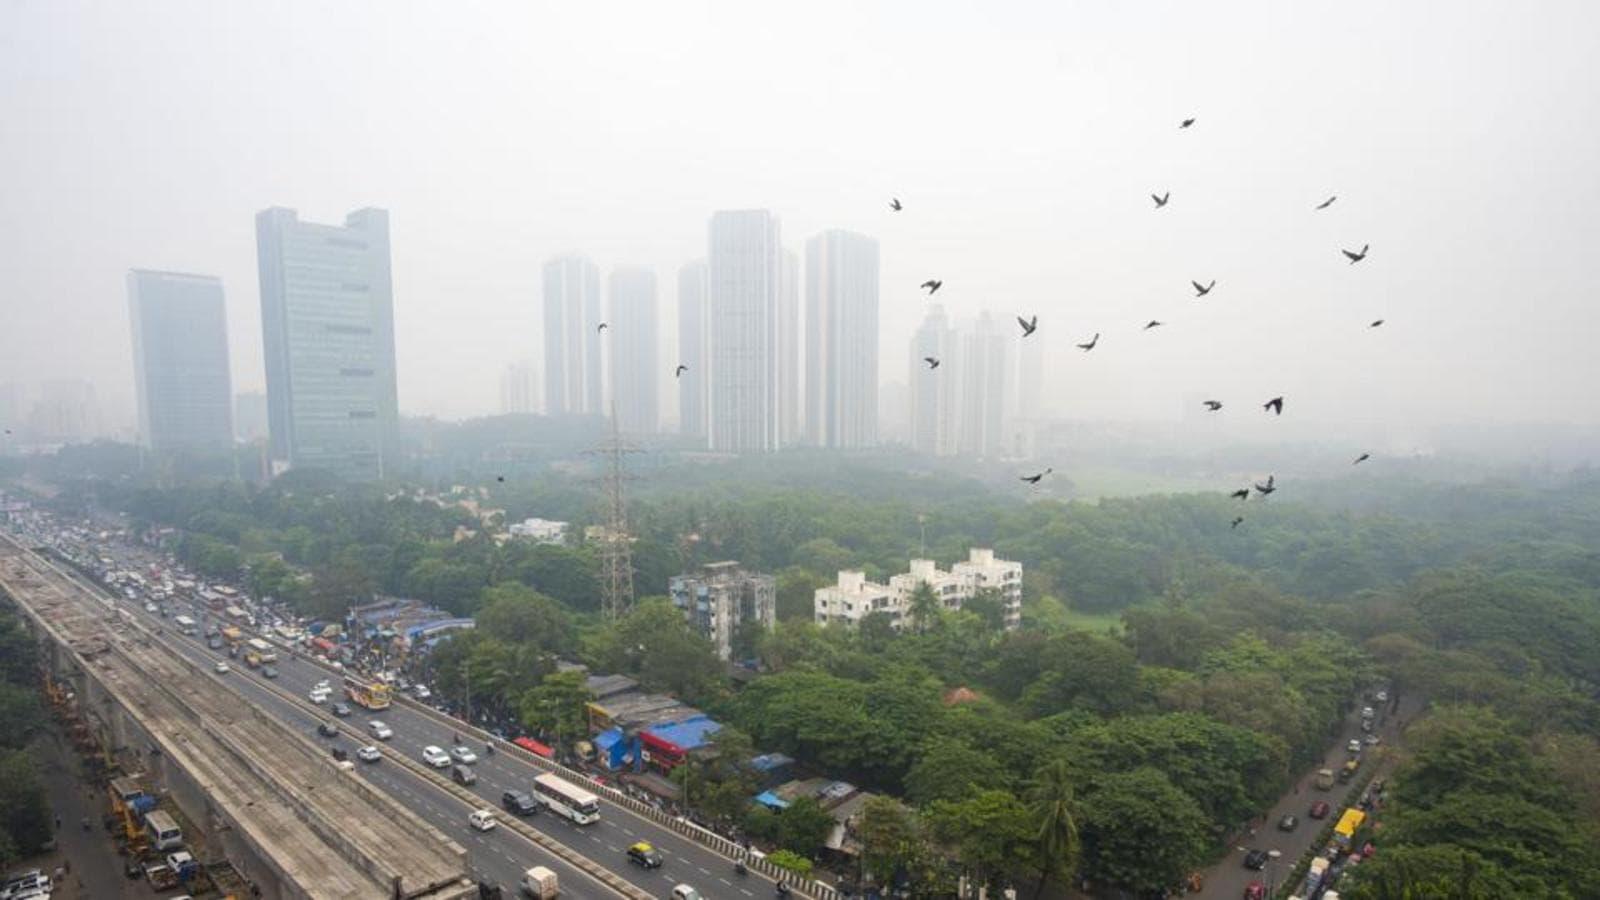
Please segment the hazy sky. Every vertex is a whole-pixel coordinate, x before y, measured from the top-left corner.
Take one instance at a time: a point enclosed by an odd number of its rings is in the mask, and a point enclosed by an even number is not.
[[[882,241],[882,377],[904,381],[908,340],[926,305],[916,284],[937,276],[951,316],[1038,314],[1052,409],[1071,416],[1175,419],[1198,392],[1246,405],[1283,393],[1304,421],[1600,421],[1600,319],[1591,261],[1600,242],[1600,2],[1097,3],[797,2],[479,3],[0,0],[0,382],[84,373],[97,383],[109,419],[133,419],[125,271],[136,266],[218,274],[227,290],[236,391],[263,385],[253,213],[276,204],[329,223],[366,204],[390,209],[401,411],[455,417],[494,412],[501,367],[539,352],[539,263],[557,251],[584,250],[602,265],[652,265],[661,283],[665,361],[674,357],[677,266],[704,253],[707,217],[715,208],[770,207],[791,248],[828,226],[856,229]],[[1371,257],[1350,267],[1338,251],[1367,243]],[[1188,281],[1216,278],[1215,292],[1196,302]],[[1171,190],[1171,205],[1155,211],[1147,194]],[[1071,348],[1100,331],[1092,354]]]

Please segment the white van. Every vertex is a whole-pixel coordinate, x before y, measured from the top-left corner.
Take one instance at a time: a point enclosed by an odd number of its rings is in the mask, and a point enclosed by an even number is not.
[[[178,826],[169,814],[161,810],[153,810],[145,816],[145,825],[152,847],[158,850],[175,850],[183,845],[183,836]]]
[[[496,813],[494,809],[485,808],[471,812],[469,816],[469,825],[479,831],[486,831],[494,829],[497,825]]]

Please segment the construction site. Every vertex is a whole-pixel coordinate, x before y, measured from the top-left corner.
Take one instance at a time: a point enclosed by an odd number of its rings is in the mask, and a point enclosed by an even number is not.
[[[0,592],[14,601],[41,641],[47,697],[84,763],[87,778],[104,799],[102,821],[82,824],[111,831],[123,851],[128,877],[148,879],[153,887],[180,889],[195,897],[462,899],[479,896],[463,848],[345,769],[309,741],[247,703],[223,681],[193,666],[94,588],[8,537],[0,534]]]

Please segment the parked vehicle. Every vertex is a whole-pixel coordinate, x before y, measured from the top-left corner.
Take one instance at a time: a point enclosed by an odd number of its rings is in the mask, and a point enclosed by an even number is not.
[[[1326,801],[1318,801],[1312,804],[1308,813],[1309,817],[1315,819],[1323,819],[1328,815],[1331,809],[1330,804]]]
[[[1298,818],[1293,814],[1285,814],[1279,821],[1277,826],[1279,830],[1287,832],[1293,831],[1298,826]]]
[[[1331,790],[1335,782],[1335,774],[1333,770],[1325,768],[1320,770],[1317,775],[1315,783],[1316,788],[1320,790]]]
[[[1250,849],[1245,856],[1243,862],[1245,868],[1258,871],[1264,868],[1269,859],[1267,851],[1259,849]]]

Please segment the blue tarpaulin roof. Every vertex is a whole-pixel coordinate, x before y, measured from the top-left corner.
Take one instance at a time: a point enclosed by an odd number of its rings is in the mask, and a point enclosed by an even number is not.
[[[755,802],[760,803],[774,809],[783,809],[788,807],[788,802],[777,796],[770,791],[763,791],[754,798]]]
[[[721,725],[703,714],[682,720],[661,722],[650,726],[643,731],[658,739],[676,746],[685,751],[693,750],[703,745],[707,737],[720,729]]]
[[[597,734],[591,739],[591,743],[598,749],[603,751],[608,750],[624,737],[621,730],[617,728],[612,728]]]

